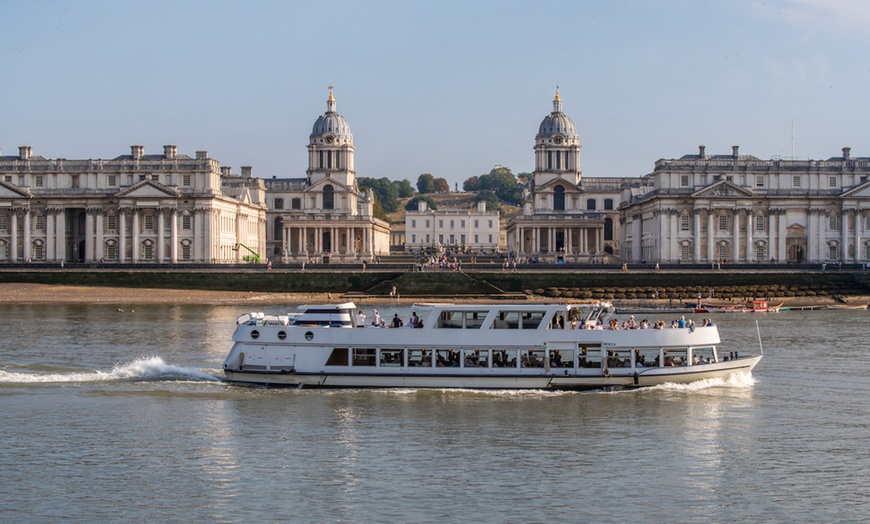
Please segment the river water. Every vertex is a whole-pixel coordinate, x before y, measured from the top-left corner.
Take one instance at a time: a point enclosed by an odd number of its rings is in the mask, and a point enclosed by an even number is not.
[[[822,311],[712,315],[720,327],[724,351],[758,352],[757,319],[766,355],[751,377],[641,390],[573,393],[445,390],[285,390],[223,384],[220,369],[240,307],[206,306],[148,306],[62,305],[0,305],[0,436],[0,513],[7,522],[101,521],[329,522],[855,522],[867,520],[870,419],[870,358],[867,335],[868,311]],[[380,311],[390,319],[394,310],[385,305]]]

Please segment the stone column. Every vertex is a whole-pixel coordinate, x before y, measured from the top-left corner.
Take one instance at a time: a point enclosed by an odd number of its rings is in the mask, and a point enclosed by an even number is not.
[[[783,208],[778,210],[778,217],[777,226],[778,236],[777,240],[778,246],[777,250],[778,252],[778,260],[787,261],[786,244],[787,235],[786,222],[786,209]]]
[[[23,231],[23,259],[26,261],[31,258],[31,211],[29,208],[25,208],[23,218],[24,218]]]
[[[55,227],[56,231],[55,242],[55,256],[57,260],[66,260],[66,236],[65,213],[65,209],[58,209],[56,212],[56,223]]]
[[[94,208],[89,208],[85,210],[85,230],[84,234],[85,246],[84,253],[80,253],[85,262],[90,262],[95,260],[94,239]]]
[[[132,211],[132,248],[131,263],[139,263],[139,209],[135,208]]]
[[[768,240],[768,250],[767,259],[776,258],[778,262],[781,261],[782,255],[777,253],[776,237],[775,233],[776,229],[775,217],[777,216],[777,211],[769,208],[767,216]]]
[[[670,210],[669,227],[669,233],[670,239],[669,243],[668,258],[671,261],[675,261],[679,260],[678,237],[679,225],[678,223],[679,219],[678,210]]]
[[[713,209],[707,209],[707,256],[708,262],[713,263],[718,257],[716,256],[715,247],[714,222],[715,216]]]
[[[701,209],[693,209],[693,261],[696,263],[700,263],[701,259]]]
[[[170,262],[175,265],[178,261],[178,212],[177,208],[172,208],[170,216],[170,240],[171,244],[170,249]]]
[[[736,208],[733,212],[733,226],[732,249],[732,262],[736,264],[739,260],[740,242],[739,244],[740,235],[739,237],[740,214],[740,210]]]
[[[18,209],[12,208],[10,230],[11,235],[10,256],[10,262],[18,262]]]
[[[118,233],[119,251],[118,255],[120,264],[126,262],[126,222],[127,210],[119,207],[118,212],[119,228]]]
[[[46,229],[45,244],[46,251],[45,256],[45,261],[55,261],[55,248],[56,244],[55,235],[55,214],[57,212],[53,209],[46,209],[45,214],[45,225]]]
[[[753,229],[754,221],[753,212],[750,208],[748,211],[747,209],[746,240],[746,262],[749,263],[755,261],[753,241]]]
[[[95,225],[96,229],[95,252],[95,260],[102,260],[104,257],[103,245],[104,241],[104,214],[102,209],[97,209],[95,217],[96,221]]]
[[[841,215],[841,261],[845,264],[848,260],[848,235],[849,217],[854,214],[854,210],[847,210],[843,209]]]
[[[864,257],[862,253],[861,244],[864,221],[861,210],[856,210],[855,219],[854,239],[855,251],[854,262],[859,263],[863,261]]]
[[[642,249],[641,245],[642,227],[642,214],[637,214],[632,216],[632,261],[640,261]]]
[[[157,227],[158,231],[157,250],[157,262],[161,264],[164,263],[165,257],[165,218],[164,220],[165,209],[161,208],[157,208]]]

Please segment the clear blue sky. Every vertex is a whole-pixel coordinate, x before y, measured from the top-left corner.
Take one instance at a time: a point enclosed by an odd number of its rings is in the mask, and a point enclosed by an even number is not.
[[[761,158],[791,155],[793,119],[795,157],[828,159],[850,145],[854,156],[870,156],[867,97],[870,80],[870,3],[863,0],[599,1],[284,1],[50,1],[0,0],[0,147],[5,155],[15,154],[21,144],[48,158],[113,158],[142,143],[148,153],[161,153],[163,144],[174,144],[187,155],[204,148],[225,166],[253,165],[255,177],[302,177],[307,166],[306,145],[315,119],[326,110],[327,85],[334,85],[338,111],[348,119],[355,138],[357,175],[412,180],[425,171],[454,183],[504,164],[516,173],[533,170],[533,140],[540,122],[551,110],[555,86],[559,84],[564,110],[574,121],[582,140],[581,167],[585,176],[639,176],[650,172],[656,160],[695,152],[704,143],[709,154],[730,154],[732,144]]]

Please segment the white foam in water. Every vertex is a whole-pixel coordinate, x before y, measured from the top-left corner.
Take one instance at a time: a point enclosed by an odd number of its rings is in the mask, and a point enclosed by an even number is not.
[[[675,391],[697,391],[716,387],[733,388],[747,388],[753,386],[756,382],[751,373],[736,373],[731,375],[726,379],[720,378],[706,379],[684,384],[668,383],[650,387],[649,390],[654,390],[659,389]]]
[[[194,369],[167,364],[161,357],[154,356],[140,358],[128,363],[116,366],[109,372],[100,371],[65,373],[50,373],[46,374],[32,373],[8,372],[0,370],[0,383],[38,383],[77,382],[96,382],[118,380],[179,380],[220,381],[214,375]]]

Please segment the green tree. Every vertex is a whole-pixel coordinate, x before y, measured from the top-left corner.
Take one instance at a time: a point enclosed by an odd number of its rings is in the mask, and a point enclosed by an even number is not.
[[[380,200],[376,194],[375,196],[373,206],[373,217],[389,222],[389,220],[383,208]]]
[[[417,189],[420,194],[430,194],[435,192],[435,181],[434,176],[428,173],[424,173],[419,176],[417,182]]]
[[[448,182],[443,178],[438,178],[434,179],[434,192],[439,193],[450,193],[450,188]]]
[[[432,210],[437,210],[437,204],[431,197],[420,195],[413,197],[406,205],[405,208],[408,211],[419,211],[418,202],[422,201],[427,203],[428,208]]]
[[[464,181],[463,186],[463,190],[469,192],[475,192],[480,190],[481,188],[480,178],[477,176],[472,176]]]
[[[517,179],[510,170],[511,169],[501,166],[496,166],[488,173],[479,177],[481,186],[481,190],[490,190],[494,192],[501,201],[509,204],[518,205],[521,200],[521,194],[517,187]]]
[[[482,201],[486,203],[486,207],[488,211],[496,211],[501,209],[501,205],[500,201],[498,197],[493,191],[489,190],[480,190],[476,196],[472,201],[476,204]]]
[[[522,172],[517,174],[517,177],[518,181],[524,184],[528,184],[532,179],[533,178],[533,174],[528,172]]]
[[[415,192],[415,189],[407,179],[402,180],[394,183],[397,187],[398,193],[399,198],[407,198],[413,196]]]
[[[395,212],[399,208],[398,197],[398,187],[394,182],[385,177],[378,179],[363,177],[357,177],[358,186],[362,189],[365,188],[371,188],[379,200],[384,212],[389,213]]]

